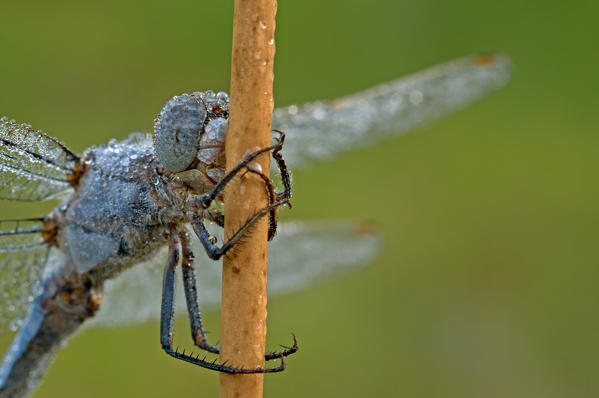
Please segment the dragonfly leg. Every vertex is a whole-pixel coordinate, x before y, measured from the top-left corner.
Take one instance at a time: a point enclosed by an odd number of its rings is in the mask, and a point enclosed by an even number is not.
[[[272,203],[258,210],[243,223],[238,230],[234,232],[232,236],[224,242],[224,244],[219,248],[214,241],[213,237],[207,231],[200,216],[195,216],[192,220],[192,226],[195,232],[202,244],[207,254],[211,259],[216,260],[220,259],[223,255],[227,254],[237,244],[242,242],[244,237],[251,232],[252,227],[254,223],[277,207],[288,203],[288,199],[284,199]]]
[[[274,149],[272,155],[276,162],[280,173],[284,189],[281,193],[277,192],[277,200],[280,200],[284,198],[291,199],[291,179],[289,171],[283,158],[280,152],[282,148],[285,138],[285,134],[283,131],[274,129],[273,131],[279,134],[278,142],[279,146],[278,148]]]
[[[182,255],[182,268],[184,288],[190,324],[192,339],[195,345],[206,351],[217,354],[220,352],[218,345],[211,345],[207,343],[206,334],[204,330],[197,298],[197,290],[196,279],[193,262],[194,258],[189,234],[187,231],[183,231],[178,234],[181,241]],[[265,360],[270,360],[279,358],[293,354],[298,350],[298,344],[294,334],[293,339],[294,342],[292,346],[282,346],[284,350],[265,353]]]
[[[282,180],[284,187],[284,192],[277,194],[277,200],[281,200],[284,198],[290,199],[291,195],[291,190],[290,175],[280,151],[282,151],[285,135],[281,130],[272,130],[280,135],[275,140],[275,144],[249,153],[243,157],[241,161],[234,167],[207,193],[198,196],[199,203],[204,209],[208,209],[217,196],[221,194],[229,182],[258,156],[263,153],[273,150],[273,156],[280,171]]]
[[[279,169],[284,187],[284,192],[275,192],[275,188],[272,180],[260,171],[249,167],[247,171],[253,173],[259,176],[264,181],[269,199],[269,204],[271,204],[278,200],[290,199],[291,195],[291,189],[289,173],[281,156],[278,152],[278,150],[273,151],[273,156],[277,161],[277,165]],[[268,240],[270,241],[275,236],[277,229],[277,208],[274,208],[269,211],[269,223]],[[224,227],[224,216],[219,210],[209,209],[205,214],[210,221],[214,222],[222,228]],[[291,207],[290,203],[287,204]]]
[[[282,147],[282,141],[279,139],[276,144],[251,152],[244,156],[240,162],[234,167],[212,188],[210,192],[198,196],[199,203],[204,209],[208,209],[217,196],[221,194],[229,182],[240,172],[258,156],[263,153],[273,150],[280,150]]]
[[[276,202],[277,193],[275,192],[274,185],[272,182],[272,180],[259,170],[252,169],[248,169],[248,171],[257,175],[263,179],[269,199],[269,204]],[[277,207],[270,209],[268,217],[269,222],[268,237],[269,242],[275,236],[277,228]]]
[[[275,197],[277,201],[287,200],[287,205],[291,208],[290,200],[292,195],[291,186],[291,179],[290,174],[282,155],[280,154],[285,138],[285,133],[280,130],[272,130],[280,135],[277,140],[278,146],[279,147],[273,150],[272,155],[277,165],[281,178],[282,183],[284,188],[283,192],[276,192]],[[273,239],[276,233],[277,225],[277,214],[275,208],[269,217],[269,228],[268,239],[269,241]],[[262,177],[265,181],[268,180],[269,196],[270,204],[276,200],[272,198],[272,190],[274,190],[271,180],[262,175]]]
[[[219,347],[207,343],[206,335],[203,326],[201,315],[198,304],[196,279],[193,261],[194,261],[194,256],[188,231],[180,231],[179,236],[181,241],[182,255],[182,270],[184,289],[190,324],[192,339],[197,346],[202,349],[212,353],[219,353]]]
[[[285,134],[278,130],[272,130],[279,134],[275,145],[250,153],[215,186],[209,194],[200,195],[197,199],[203,208],[207,210],[216,196],[220,194],[228,182],[258,155],[269,150],[273,150],[273,156],[280,172],[284,190],[283,192],[275,192],[273,183],[266,175],[259,170],[249,167],[245,173],[250,172],[258,175],[263,179],[269,198],[269,205],[257,211],[219,248],[215,243],[213,238],[208,233],[200,217],[195,217],[192,223],[195,232],[202,243],[209,257],[216,260],[226,253],[250,231],[253,224],[265,214],[269,215],[268,241],[275,237],[277,226],[277,208],[284,204],[290,206],[291,190],[290,175],[280,151],[284,142]],[[219,225],[224,227],[224,217],[220,212],[210,213],[208,217]]]
[[[291,180],[288,168],[280,152],[284,142],[285,136],[284,132],[277,130],[272,130],[280,135],[276,140],[278,147],[272,151],[272,155],[276,162],[281,178],[284,190],[283,192],[276,192],[272,180],[259,170],[248,168],[248,172],[251,172],[260,176],[263,180],[269,196],[269,204],[273,203],[277,201],[287,200],[287,204],[291,209],[291,205],[289,201],[291,197]],[[277,228],[277,208],[273,208],[269,213],[269,220],[268,241],[272,240],[276,234]]]
[[[179,260],[179,237],[182,236],[175,231],[171,231],[169,237],[169,249],[168,260],[164,272],[162,301],[161,308],[160,339],[162,347],[166,353],[173,357],[196,365],[205,368],[231,374],[266,373],[271,373],[283,371],[286,367],[283,354],[270,359],[281,358],[281,365],[271,368],[258,368],[252,369],[238,368],[230,365],[220,364],[215,361],[208,361],[204,358],[200,359],[199,356],[195,356],[173,348],[173,330],[175,287],[175,270]],[[183,257],[190,255],[184,253]]]

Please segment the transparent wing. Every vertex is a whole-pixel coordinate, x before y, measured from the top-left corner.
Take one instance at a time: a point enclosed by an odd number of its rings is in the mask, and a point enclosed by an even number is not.
[[[288,223],[280,225],[279,232],[269,247],[268,289],[270,294],[293,291],[318,280],[364,264],[373,258],[379,251],[380,239],[370,224],[342,223]],[[117,326],[125,324],[139,323],[159,317],[163,268],[166,263],[166,249],[152,260],[138,265],[126,271],[119,277],[106,283],[104,300],[95,324],[107,326]],[[194,240],[194,250],[196,257],[196,274],[198,279],[200,308],[204,309],[219,304],[221,295],[221,263],[209,260],[202,249],[199,240]],[[185,313],[185,308],[179,275],[177,289],[177,313]]]
[[[5,118],[0,118],[0,199],[23,201],[36,201],[46,199],[68,188],[67,173],[73,170],[78,158],[60,142],[38,130],[33,130],[29,125],[16,123]]]
[[[49,251],[49,246],[43,241],[41,233],[43,228],[42,219],[25,219],[21,220],[0,220],[0,333],[17,330],[21,325],[26,315],[33,298],[39,294],[41,287],[41,280]]]
[[[292,168],[332,157],[337,154],[357,147],[370,145],[385,137],[406,132],[422,123],[430,121],[459,109],[504,85],[509,78],[511,66],[508,56],[500,54],[469,56],[448,62],[412,75],[392,81],[340,99],[329,101],[320,101],[299,106],[294,105],[275,110],[273,114],[272,126],[285,132],[287,136],[283,152],[287,165]]]

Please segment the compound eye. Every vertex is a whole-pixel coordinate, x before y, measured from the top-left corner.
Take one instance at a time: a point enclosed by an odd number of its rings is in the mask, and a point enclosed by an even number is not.
[[[207,114],[205,103],[200,96],[183,94],[174,97],[165,104],[155,122],[154,129],[154,145],[157,156],[164,167],[171,172],[179,172],[185,170],[192,164],[197,154]]]

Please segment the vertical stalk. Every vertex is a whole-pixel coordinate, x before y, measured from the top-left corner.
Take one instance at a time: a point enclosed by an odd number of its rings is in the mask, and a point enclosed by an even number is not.
[[[276,0],[235,0],[234,11],[231,86],[230,92],[231,102],[229,122],[225,143],[226,163],[227,169],[233,168],[246,153],[259,147],[264,147],[270,144],[271,117],[273,109],[273,65],[275,48],[274,43]],[[266,305],[267,223],[265,219],[259,221],[236,255],[223,259],[221,344],[220,361],[238,367],[251,368],[264,367],[266,327]],[[268,204],[263,181],[250,173],[232,182],[225,193],[225,236],[229,236],[258,209]],[[262,397],[263,374],[236,375],[220,374],[220,398],[244,397],[255,398]],[[266,174],[269,170],[269,154],[265,153],[257,159]]]

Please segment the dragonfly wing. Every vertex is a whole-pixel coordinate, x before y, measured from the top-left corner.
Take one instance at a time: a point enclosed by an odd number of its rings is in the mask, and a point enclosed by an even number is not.
[[[37,201],[47,199],[63,191],[69,187],[66,174],[74,169],[78,158],[60,142],[38,130],[34,130],[26,124],[19,124],[1,117],[0,122],[0,199],[4,199],[20,201]]]
[[[380,238],[369,224],[359,223],[295,223],[281,223],[277,236],[269,245],[268,294],[287,292],[298,289],[311,283],[367,263],[379,252]],[[163,269],[166,263],[166,250],[162,250],[160,255],[153,256],[153,260],[132,267],[117,278],[106,282],[104,302],[94,324],[106,326],[120,326],[126,324],[142,323],[160,316],[160,306]],[[200,308],[205,309],[216,305],[220,302],[221,292],[221,263],[209,260],[198,240],[194,240],[194,247]],[[177,285],[177,313],[185,313],[184,296],[180,283]]]
[[[340,99],[329,101],[320,101],[299,106],[294,105],[274,110],[272,126],[285,132],[287,136],[283,152],[287,164],[291,168],[330,158],[337,154],[357,147],[370,145],[385,137],[406,132],[419,125],[460,109],[486,94],[503,86],[509,78],[511,66],[509,58],[501,54],[469,56],[448,62],[400,79],[386,83]]]
[[[42,278],[49,251],[49,247],[43,240],[41,233],[43,227],[41,219],[26,219],[22,220],[0,220],[0,333],[17,330],[21,326],[33,300],[40,292]]]
[[[288,292],[300,289],[310,284],[340,273],[346,270],[365,265],[377,255],[381,247],[380,237],[371,223],[363,222],[354,223],[348,222],[328,222],[323,221],[310,223],[294,222],[283,224],[269,249],[268,287],[270,293],[277,294],[281,292]]]

